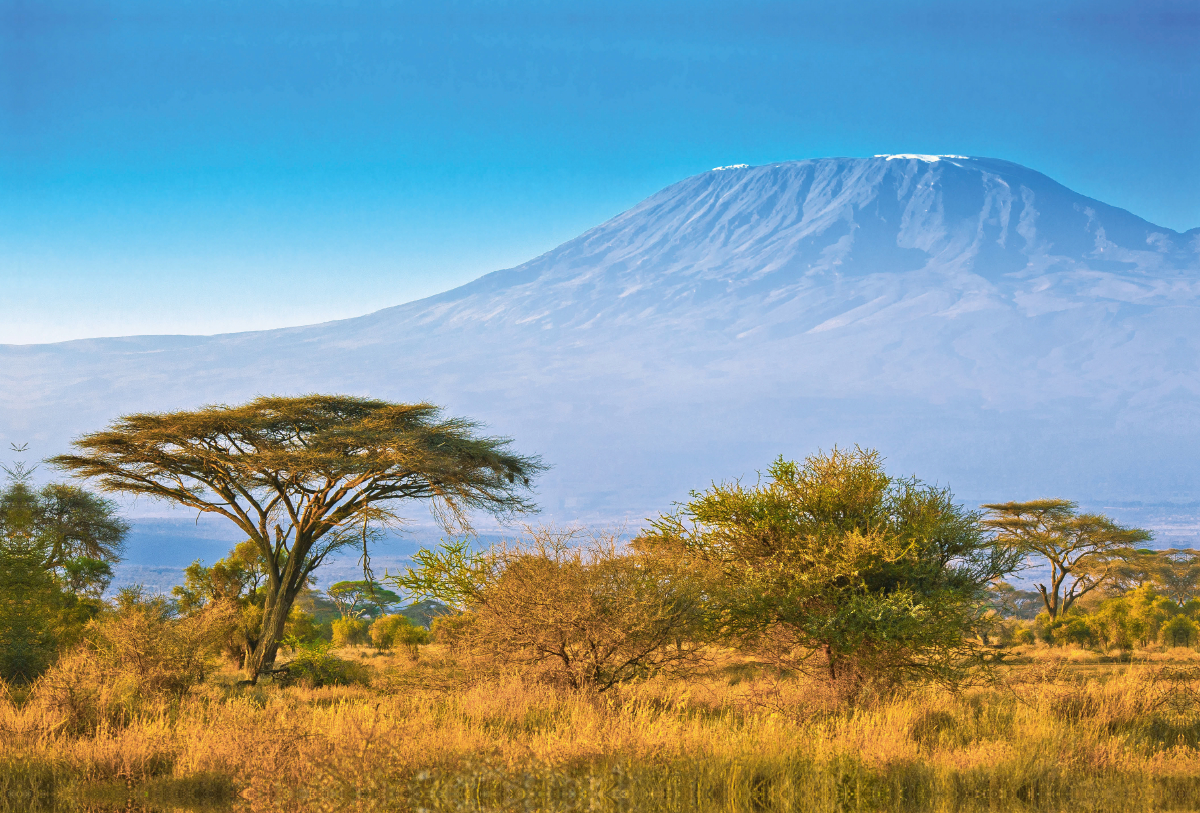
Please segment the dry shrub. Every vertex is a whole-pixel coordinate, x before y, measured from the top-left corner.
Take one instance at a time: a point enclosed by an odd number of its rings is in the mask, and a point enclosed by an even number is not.
[[[436,632],[439,642],[450,641],[465,650],[485,657],[500,667],[520,666],[531,674],[573,690],[604,691],[623,682],[662,673],[684,673],[703,661],[700,587],[673,571],[671,563],[639,552],[624,550],[616,535],[576,529],[531,528],[529,540],[492,549],[477,575],[479,587],[471,597],[471,613],[458,619],[438,619]]]
[[[207,676],[230,625],[235,621],[229,608],[218,604],[210,611],[179,620],[171,619],[166,602],[161,599],[142,600],[140,596],[124,596],[118,610],[90,622],[83,644],[65,655],[34,685],[29,702],[50,730],[77,735],[127,726],[135,717],[183,697]]]

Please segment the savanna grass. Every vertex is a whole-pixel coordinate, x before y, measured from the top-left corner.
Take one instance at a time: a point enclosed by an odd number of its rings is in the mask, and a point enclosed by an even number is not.
[[[0,759],[14,800],[81,799],[92,789],[128,790],[142,800],[152,790],[163,806],[190,807],[208,798],[249,810],[665,810],[1200,810],[1200,671],[1188,661],[1088,664],[1042,653],[1003,673],[1003,681],[954,693],[934,688],[875,694],[850,705],[838,702],[821,681],[777,674],[729,655],[690,680],[653,679],[597,695],[570,693],[525,675],[481,675],[430,646],[416,663],[403,656],[353,656],[369,665],[373,684],[320,688],[236,685],[234,675],[217,676],[179,700],[140,704],[125,722],[76,732],[33,690],[25,701],[0,700]]]

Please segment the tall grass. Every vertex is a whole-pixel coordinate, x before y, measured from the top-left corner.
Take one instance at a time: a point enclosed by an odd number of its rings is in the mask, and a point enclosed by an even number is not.
[[[531,679],[501,675],[477,680],[431,646],[418,664],[403,657],[373,657],[374,685],[323,688],[237,687],[232,676],[209,681],[182,699],[140,704],[125,720],[105,718],[83,734],[35,689],[21,704],[12,696],[0,698],[0,768],[7,781],[34,789],[27,794],[76,793],[87,786],[152,787],[186,796],[240,789],[239,805],[250,810],[394,809],[412,806],[439,809],[786,810],[1030,808],[1107,810],[1200,808],[1200,670],[1188,664],[1134,663],[1083,673],[1061,660],[1013,668],[1004,683],[954,693],[928,688],[866,699],[854,706],[838,705],[819,682],[783,678],[731,658],[689,681],[654,679],[600,695],[572,694]]]

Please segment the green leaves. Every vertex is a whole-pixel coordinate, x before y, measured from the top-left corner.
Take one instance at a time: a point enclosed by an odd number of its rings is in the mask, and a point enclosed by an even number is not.
[[[678,552],[692,563],[693,571],[708,579],[708,593],[733,641],[791,667],[801,667],[814,653],[822,653],[832,678],[851,663],[854,670],[955,679],[967,667],[985,660],[973,634],[980,628],[987,585],[1015,565],[1017,557],[992,546],[978,524],[978,515],[955,505],[950,491],[887,475],[877,452],[865,449],[835,450],[798,463],[777,459],[764,480],[750,488],[739,483],[717,485],[697,495],[677,513],[660,518],[638,544],[653,550]]]

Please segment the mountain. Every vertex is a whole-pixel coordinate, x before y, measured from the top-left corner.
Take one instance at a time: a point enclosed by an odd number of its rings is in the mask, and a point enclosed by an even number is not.
[[[143,336],[0,348],[0,436],[46,455],[122,413],[241,401],[260,393],[343,392],[403,400],[430,400],[485,423],[554,467],[540,482],[539,499],[550,518],[642,519],[714,480],[753,476],[779,453],[795,458],[836,443],[880,448],[891,470],[946,484],[967,501],[1058,495],[1087,500],[1198,501],[1200,432],[1200,229],[1177,233],[1072,191],[1034,171],[999,159],[896,155],[719,168],[675,183],[628,211],[535,259],[436,296],[358,318],[305,327],[215,336]]]

